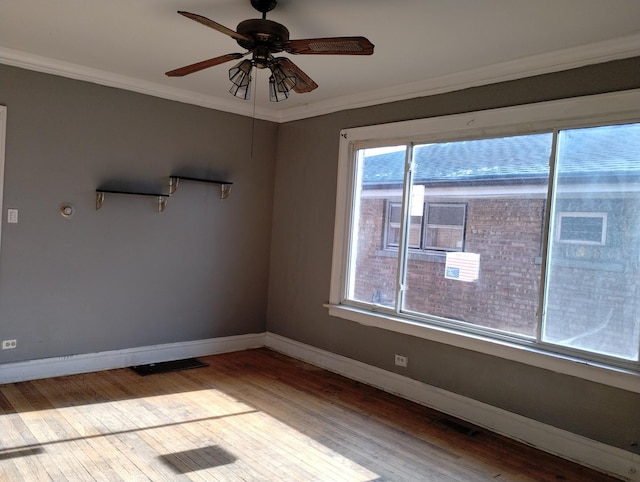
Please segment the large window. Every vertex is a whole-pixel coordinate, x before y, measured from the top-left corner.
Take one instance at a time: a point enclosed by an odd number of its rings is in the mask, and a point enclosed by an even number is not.
[[[534,347],[539,352],[563,354],[638,370],[640,364],[640,123],[637,114],[620,114],[621,120],[597,122],[597,115],[563,121],[557,118],[527,124],[530,133],[520,125],[505,125],[488,135],[484,129],[469,129],[459,117],[442,118],[442,132],[421,132],[415,124],[407,123],[406,143],[380,148],[382,137],[352,141],[343,152],[340,184],[346,191],[338,196],[338,213],[331,306],[358,309],[358,321],[366,320],[367,311],[376,316],[375,326],[409,323],[412,335],[422,326]],[[439,128],[436,118],[424,125]],[[393,125],[393,138],[398,139],[398,125]]]

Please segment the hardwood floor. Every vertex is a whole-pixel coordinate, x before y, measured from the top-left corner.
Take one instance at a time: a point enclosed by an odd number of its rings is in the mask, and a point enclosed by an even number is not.
[[[266,349],[261,349],[200,358],[208,367],[143,377],[126,369],[0,385],[0,481],[107,481],[170,480],[223,481],[509,481],[609,481],[614,479],[458,421],[446,418],[440,413]]]

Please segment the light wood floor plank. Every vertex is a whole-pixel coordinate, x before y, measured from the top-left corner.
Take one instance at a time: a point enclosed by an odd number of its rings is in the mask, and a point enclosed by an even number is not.
[[[140,469],[132,464],[126,457],[122,457],[120,452],[114,450],[114,446],[109,436],[105,437],[93,421],[87,418],[86,413],[96,409],[97,404],[83,405],[77,405],[77,398],[84,399],[68,376],[63,378],[42,380],[38,384],[38,388],[44,397],[50,400],[55,400],[56,411],[69,427],[65,434],[68,440],[77,438],[85,442],[80,445],[84,457],[89,465],[91,474],[98,480],[116,481],[120,479],[120,474],[136,472]]]
[[[88,439],[84,437],[70,424],[56,407],[50,403],[51,398],[47,398],[45,389],[46,385],[46,380],[36,385],[30,382],[21,385],[25,397],[33,407],[42,412],[46,413],[45,420],[51,431],[56,437],[55,441],[46,444],[60,450],[60,444],[68,444],[60,451],[64,453],[72,453],[74,457],[65,457],[73,467],[81,467],[85,470],[77,468],[73,470],[81,473],[84,480],[91,480],[108,481],[111,469],[100,454],[92,451]],[[57,400],[60,392],[58,388],[54,395]]]
[[[230,407],[230,411],[239,408],[253,412],[225,422],[233,426],[235,431],[243,433],[244,442],[251,438],[253,445],[251,451],[257,450],[268,451],[273,441],[271,437],[273,420],[269,418],[265,420],[264,414],[257,413],[246,404],[241,407]],[[299,437],[292,437],[291,433],[285,431],[279,434],[278,441],[279,450],[287,450],[290,456],[295,459],[299,459],[300,455]],[[306,460],[299,460],[298,465],[306,466],[306,473],[301,473],[300,468],[296,469],[296,473],[289,474],[292,478],[297,477],[309,478],[313,474],[308,471],[313,467],[312,463],[318,456],[311,451],[305,438]],[[203,408],[211,402],[205,398],[199,397],[202,385],[196,382],[192,385],[194,390],[184,395]],[[345,476],[344,467],[342,472],[335,470],[335,477]],[[272,460],[275,453],[270,456],[266,452],[263,458]],[[282,475],[283,467],[280,463],[277,469]],[[325,463],[324,468],[327,473],[330,468]],[[238,441],[237,445],[242,446],[243,441]],[[217,377],[218,382],[221,377]]]
[[[262,411],[268,406],[269,415],[281,420],[285,419],[290,423],[294,425],[298,432],[306,435],[310,440],[321,440],[326,445],[331,444],[333,449],[340,449],[335,451],[330,448],[326,449],[329,453],[346,453],[345,459],[352,463],[359,459],[373,465],[373,471],[378,464],[386,464],[387,468],[392,468],[395,475],[407,480],[412,474],[406,458],[401,461],[395,459],[392,454],[399,448],[381,443],[379,435],[373,426],[366,432],[356,431],[353,423],[345,424],[338,421],[345,415],[338,407],[329,405],[322,407],[318,406],[313,399],[307,399],[306,403],[300,400],[297,393],[289,390],[285,387],[281,387],[280,393],[271,391],[263,385],[254,380],[246,382],[253,384],[255,388],[252,399]],[[308,422],[313,416],[322,418],[322,424],[315,424]],[[376,457],[372,460],[364,460],[361,454],[375,453]],[[357,414],[349,414],[356,418]]]
[[[35,454],[24,457],[17,456],[12,459],[25,476],[25,480],[69,480],[66,474],[73,473],[74,469],[69,463],[70,453],[58,453],[55,449],[49,450],[42,445],[56,439],[48,427],[42,413],[32,407],[21,394],[19,388],[20,384],[11,384],[2,387],[3,394],[20,416],[23,427],[24,444],[13,448],[17,453],[33,450]],[[78,478],[82,478],[84,470],[78,470]]]
[[[370,416],[335,403],[333,399],[325,403],[320,395],[310,398],[301,390],[294,388],[297,383],[306,384],[310,382],[308,374],[304,374],[304,379],[296,380],[291,376],[287,378],[287,385],[282,385],[272,378],[274,373],[278,373],[278,367],[262,367],[256,369],[265,372],[266,376],[253,378],[248,382],[256,385],[257,392],[251,397],[255,401],[261,401],[261,407],[269,407],[270,414],[280,418],[285,417],[289,420],[295,420],[298,427],[322,439],[336,449],[346,453],[355,460],[360,459],[376,467],[380,465],[393,470],[393,475],[404,480],[410,479],[419,466],[424,473],[424,463],[430,459],[434,462],[432,472],[428,475],[439,480],[487,480],[480,475],[460,465],[460,458],[451,452],[432,445],[428,453],[415,447],[413,437],[407,437],[406,433],[375,421]],[[305,421],[312,416],[318,418],[322,413],[322,424],[309,424]],[[376,453],[375,460],[369,460],[361,454]],[[402,453],[402,458],[395,457],[396,453]],[[329,384],[322,388],[326,391]]]
[[[279,434],[278,443],[279,447],[286,447],[293,458],[300,458],[300,443],[305,449],[305,459],[303,463],[307,464],[312,471],[317,471],[318,466],[322,467],[325,475],[334,474],[336,478],[349,477],[353,480],[362,479],[374,474],[357,466],[348,459],[335,453],[319,443],[315,442],[306,435],[304,430],[298,431],[282,430],[277,434],[286,433],[287,437],[283,440]],[[268,425],[273,424],[272,413],[268,416],[258,411],[252,418],[250,426],[259,433],[273,433]],[[230,391],[234,379],[218,375],[215,380],[218,385],[223,378],[227,382],[225,390]],[[193,379],[195,386],[203,386],[204,380],[197,378],[197,371],[191,371],[187,376]],[[252,404],[257,400],[252,397]],[[313,444],[313,452],[310,451]],[[292,404],[288,404],[289,409]],[[286,424],[281,427],[286,428]]]
[[[162,429],[162,425],[174,423],[166,420],[159,425],[155,416],[146,409],[144,396],[123,395],[108,379],[109,373],[104,371],[99,379],[94,380],[90,388],[97,398],[105,400],[97,409],[93,409],[86,415],[94,426],[98,428],[101,433],[108,435],[108,442],[111,447],[109,454],[110,458],[116,458],[123,466],[124,474],[131,478],[137,474],[146,474],[150,480],[192,480],[188,477],[174,472],[160,460],[163,448],[162,444],[158,442],[156,432]],[[153,425],[147,422],[150,417],[154,419]],[[124,374],[128,375],[129,371],[119,370]]]
[[[142,377],[127,369],[0,385],[0,480],[16,481],[216,481],[220,482],[273,481],[332,481],[375,482],[398,481],[476,482],[499,481],[545,481],[610,482],[611,478],[483,430],[473,434],[458,432],[453,425],[437,423],[443,414],[263,348],[202,358],[209,367]]]

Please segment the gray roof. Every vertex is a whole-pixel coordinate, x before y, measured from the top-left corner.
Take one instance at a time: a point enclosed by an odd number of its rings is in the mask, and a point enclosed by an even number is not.
[[[506,181],[518,179],[548,179],[552,137],[551,133],[518,136],[420,145],[414,148],[415,169],[414,182],[419,183],[474,181]],[[640,176],[640,123],[565,131],[559,143],[560,174],[573,177],[611,176],[623,173]],[[404,152],[393,152],[365,157],[364,184],[395,184],[403,182]]]

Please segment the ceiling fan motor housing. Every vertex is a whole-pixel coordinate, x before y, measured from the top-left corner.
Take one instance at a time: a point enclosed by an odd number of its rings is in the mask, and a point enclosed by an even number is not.
[[[287,28],[281,24],[270,20],[262,19],[249,19],[241,22],[236,29],[238,33],[250,38],[253,40],[237,39],[238,44],[245,49],[254,51],[254,59],[258,68],[265,68],[267,59],[269,53],[277,53],[283,51],[285,42],[289,41],[289,32]],[[266,52],[266,58],[263,53]]]

